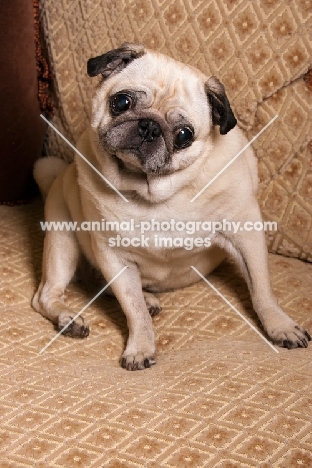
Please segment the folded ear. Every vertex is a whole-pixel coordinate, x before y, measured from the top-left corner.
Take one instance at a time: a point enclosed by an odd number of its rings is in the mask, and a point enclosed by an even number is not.
[[[89,59],[87,63],[87,72],[89,76],[93,77],[102,74],[103,78],[107,78],[112,75],[119,72],[127,66],[131,62],[137,58],[141,57],[145,52],[143,45],[139,44],[131,43],[124,43],[117,49],[112,50],[100,56]]]
[[[237,121],[230,106],[229,102],[226,95],[224,87],[217,78],[212,76],[207,81],[205,84],[205,88],[212,111],[212,121],[213,125],[220,125],[220,134],[224,135],[237,125]]]

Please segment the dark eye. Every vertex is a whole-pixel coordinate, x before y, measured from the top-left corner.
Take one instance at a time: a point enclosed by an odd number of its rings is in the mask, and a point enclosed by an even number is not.
[[[114,95],[111,100],[111,108],[113,113],[115,114],[119,114],[126,111],[131,108],[132,104],[132,98],[127,94],[123,93],[119,93],[119,94]]]
[[[188,127],[183,127],[176,132],[175,141],[175,146],[177,149],[181,149],[186,147],[190,145],[192,143],[194,134],[192,129]]]

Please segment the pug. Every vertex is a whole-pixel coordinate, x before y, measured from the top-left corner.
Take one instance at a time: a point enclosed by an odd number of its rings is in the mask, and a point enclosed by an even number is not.
[[[201,190],[246,146],[247,140],[239,128],[222,84],[214,77],[208,77],[198,70],[138,44],[126,43],[118,48],[91,59],[86,63],[89,77],[101,77],[94,92],[91,123],[79,140],[77,149],[85,159],[77,155],[73,163],[67,165],[57,158],[42,158],[35,166],[35,178],[45,198],[45,221],[75,221],[79,227],[85,221],[108,220],[116,224],[135,219],[134,228],[127,231],[90,230],[50,231],[45,235],[43,258],[42,279],[32,302],[34,309],[56,324],[60,330],[70,323],[75,314],[63,301],[64,290],[73,277],[81,256],[85,257],[108,284],[123,269],[122,273],[109,285],[126,316],[129,333],[126,347],[120,361],[123,368],[130,370],[146,369],[157,362],[152,318],[161,308],[155,293],[187,287],[201,279],[192,266],[206,277],[229,255],[235,259],[246,280],[255,310],[268,337],[277,345],[289,348],[307,347],[311,336],[290,318],[279,306],[270,286],[267,251],[264,231],[239,229],[236,233],[226,228],[210,233],[207,243],[207,231],[201,228],[203,220],[229,221],[242,223],[260,221],[261,216],[256,197],[257,187],[257,161],[250,146],[205,189]],[[173,220],[198,223],[197,240],[190,250],[173,242],[177,232],[157,232],[157,239],[165,237],[173,241],[167,245],[150,242],[134,243],[141,236],[140,225],[150,220],[169,223]],[[86,337],[90,331],[83,317],[79,315],[64,332],[75,337]],[[178,234],[184,241],[188,235],[185,231]]]

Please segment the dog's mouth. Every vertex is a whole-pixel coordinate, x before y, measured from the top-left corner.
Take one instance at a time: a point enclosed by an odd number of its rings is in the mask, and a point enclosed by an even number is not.
[[[129,172],[143,172],[149,174],[155,174],[159,175],[170,171],[170,163],[173,147],[171,134],[156,119],[144,118],[139,119],[135,119],[116,122],[106,131],[100,131],[99,136],[101,144],[106,148],[113,157],[118,158],[120,167]]]

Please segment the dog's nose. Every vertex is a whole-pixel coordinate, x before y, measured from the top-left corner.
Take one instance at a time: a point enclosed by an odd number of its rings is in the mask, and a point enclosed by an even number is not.
[[[160,136],[162,132],[159,123],[151,119],[144,118],[139,120],[138,124],[139,128],[139,134],[142,138],[143,141],[148,141],[148,142],[152,141],[156,136],[156,138]]]

